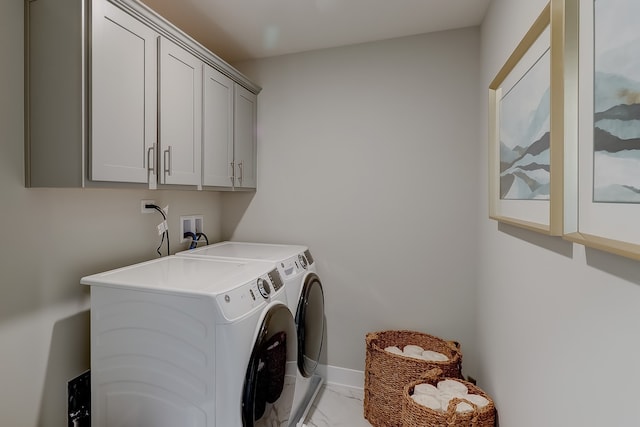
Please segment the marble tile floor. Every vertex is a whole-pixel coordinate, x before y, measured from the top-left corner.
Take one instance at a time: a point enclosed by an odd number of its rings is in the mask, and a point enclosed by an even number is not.
[[[304,426],[309,427],[371,427],[371,424],[364,418],[363,411],[363,389],[334,384],[324,384],[319,392],[312,407],[309,412]]]

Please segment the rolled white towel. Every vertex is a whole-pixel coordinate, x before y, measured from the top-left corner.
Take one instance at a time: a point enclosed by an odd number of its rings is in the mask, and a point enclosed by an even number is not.
[[[430,350],[426,350],[422,352],[422,357],[424,360],[431,361],[448,361],[449,359],[447,356],[441,353]]]
[[[388,346],[390,347],[386,347],[384,350],[393,354],[403,355],[403,351],[399,348],[396,346]]]
[[[424,360],[422,354],[407,353],[405,352],[401,354],[403,355],[403,356],[420,360]]]
[[[425,383],[421,384],[417,384],[414,388],[414,394],[418,394],[429,395],[436,397],[439,397],[440,393],[440,391],[434,386],[428,383]]]
[[[478,408],[482,408],[486,407],[489,403],[489,400],[484,397],[480,395],[474,394],[469,394],[463,398],[475,404]]]
[[[455,396],[459,396],[460,397],[468,394],[468,390],[467,386],[459,382],[454,380],[447,379],[441,381],[437,384],[437,388],[443,393],[449,393]]]
[[[456,406],[456,412],[458,413],[462,413],[473,412],[474,409],[472,405],[466,402],[459,402]]]
[[[441,404],[439,400],[435,397],[430,395],[422,394],[415,394],[411,396],[414,401],[419,404],[433,410],[440,411],[442,410]]]
[[[417,345],[407,345],[403,348],[403,352],[407,355],[411,354],[414,355],[420,355],[424,352],[423,348]]]

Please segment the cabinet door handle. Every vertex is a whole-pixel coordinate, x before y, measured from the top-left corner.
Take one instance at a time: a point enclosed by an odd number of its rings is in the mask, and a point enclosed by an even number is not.
[[[168,176],[172,176],[172,147],[168,146],[167,150],[164,151],[164,171]]]
[[[151,172],[155,173],[155,165],[154,158],[155,146],[151,146],[148,150],[147,157],[147,167],[149,172]]]
[[[240,186],[242,185],[243,175],[243,161],[238,162],[239,174],[238,181]]]
[[[234,178],[235,164],[234,162],[230,162],[231,171],[231,175],[229,177],[232,185],[234,185]]]

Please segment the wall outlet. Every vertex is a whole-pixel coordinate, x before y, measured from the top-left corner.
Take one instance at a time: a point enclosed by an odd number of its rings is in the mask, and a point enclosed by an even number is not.
[[[156,204],[154,200],[142,200],[141,203],[141,213],[153,213],[157,211],[153,208],[146,208],[145,206],[148,204]]]
[[[180,216],[180,243],[190,242],[193,240],[189,237],[185,238],[184,234],[188,232],[195,233],[203,232],[203,215],[192,215],[188,216]]]
[[[91,423],[91,391],[90,370],[85,372],[69,381],[67,386],[68,392],[68,427],[90,427]]]

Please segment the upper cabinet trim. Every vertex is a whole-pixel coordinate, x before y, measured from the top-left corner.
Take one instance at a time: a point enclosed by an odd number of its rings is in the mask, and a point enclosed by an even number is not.
[[[245,76],[222,59],[192,38],[182,30],[171,23],[152,9],[137,0],[107,0],[126,11],[158,32],[165,37],[171,40],[197,57],[230,78],[256,95],[260,92],[262,88],[254,83]]]

